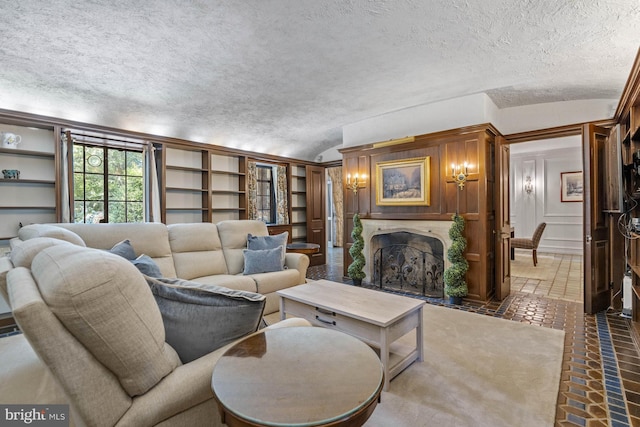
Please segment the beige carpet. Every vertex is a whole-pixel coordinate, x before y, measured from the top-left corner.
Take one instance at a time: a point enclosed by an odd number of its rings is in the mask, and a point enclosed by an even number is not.
[[[425,362],[413,364],[391,382],[388,392],[383,392],[381,402],[365,425],[371,427],[470,426],[541,427],[554,425],[557,396],[559,387],[565,332],[427,304],[425,308]]]
[[[511,260],[511,277],[524,277],[534,279],[549,281],[553,281],[558,268],[559,261],[552,256],[547,256],[538,254],[538,261],[537,266],[533,267],[533,261],[530,253],[526,256],[523,254],[516,254],[515,260]]]

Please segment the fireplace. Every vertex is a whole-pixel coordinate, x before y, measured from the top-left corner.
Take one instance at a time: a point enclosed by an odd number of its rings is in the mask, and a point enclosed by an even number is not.
[[[443,275],[444,271],[444,259],[443,244],[439,239],[421,234],[403,231],[387,233],[374,235],[371,240],[371,250],[373,254],[373,271],[372,284],[381,288],[402,291],[431,297],[440,298],[444,297]]]
[[[446,255],[448,248],[452,245],[448,233],[453,221],[390,220],[362,219],[363,231],[366,281],[374,285],[428,296],[443,297],[443,272],[449,265]]]

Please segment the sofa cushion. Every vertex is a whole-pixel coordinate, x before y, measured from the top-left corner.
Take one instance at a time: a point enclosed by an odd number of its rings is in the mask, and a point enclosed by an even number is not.
[[[217,223],[218,232],[225,256],[225,260],[227,265],[227,270],[229,274],[238,274],[242,272],[244,264],[243,249],[247,249],[247,235],[251,234],[255,236],[268,236],[268,228],[264,222],[256,220],[228,220]]]
[[[225,287],[236,290],[251,292],[257,292],[257,288],[256,283],[251,276],[244,276],[241,274],[237,275],[219,274],[217,275],[202,276],[192,280],[199,283],[214,285]]]
[[[19,229],[18,234],[19,238],[24,241],[38,237],[49,237],[69,242],[79,246],[86,246],[84,240],[77,234],[70,230],[52,225],[44,224],[30,224]]]
[[[149,256],[143,254],[131,261],[134,266],[144,275],[156,278],[161,278],[162,274],[158,266]]]
[[[136,259],[136,254],[134,249],[129,239],[124,239],[113,246],[109,251],[110,252],[116,255],[118,255],[130,261]]]
[[[243,252],[244,260],[244,267],[243,274],[248,275],[260,273],[265,273],[279,271],[283,270],[283,256],[281,247],[277,247],[272,249],[254,250],[245,249]]]
[[[290,234],[286,231],[277,235],[259,236],[254,236],[249,233],[247,237],[247,249],[254,250],[260,250],[277,248],[281,248],[282,254],[281,253],[282,263],[283,267],[285,262],[286,247],[288,240],[288,234]]]
[[[94,357],[114,373],[129,396],[142,395],[180,364],[177,354],[166,342],[162,317],[144,277],[129,261],[105,251],[69,245],[61,245],[44,249],[33,259],[32,272],[44,300],[53,312],[76,339],[82,343]]]
[[[219,274],[227,274],[227,268],[218,232],[216,225],[209,223],[194,223],[192,224],[175,224],[167,226],[169,234],[169,242],[173,255],[177,277],[190,280],[203,276]]]
[[[162,279],[146,278],[161,311],[166,333],[166,340],[177,352],[183,363],[188,363],[248,334],[257,330],[261,320],[265,303],[265,296],[255,293],[233,290],[228,288],[197,283],[180,279]]]
[[[83,239],[88,247],[107,250],[112,248],[115,244],[128,238],[137,255],[145,254],[152,258],[158,265],[164,277],[176,277],[173,257],[169,243],[167,226],[161,223],[102,223],[98,224],[80,223],[58,223],[54,226],[73,231]]]

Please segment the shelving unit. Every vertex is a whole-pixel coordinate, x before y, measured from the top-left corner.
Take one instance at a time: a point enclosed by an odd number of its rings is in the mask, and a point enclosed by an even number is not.
[[[0,146],[0,170],[11,169],[16,169],[20,171],[19,179],[8,179],[0,178],[0,246],[7,246],[9,239],[17,236],[20,225],[41,222],[57,222],[59,218],[59,201],[56,177],[58,153],[56,147],[56,140],[54,127],[42,127],[24,126],[0,123],[0,132],[10,132],[21,136],[22,140],[17,148],[7,148]]]
[[[291,164],[291,178],[290,189],[291,195],[291,217],[292,235],[291,237],[293,242],[305,242],[307,229],[306,212],[306,167],[302,165]]]
[[[207,151],[177,147],[165,146],[162,152],[163,175],[162,184],[163,190],[162,199],[165,206],[163,220],[166,224],[185,222],[211,222],[211,215],[209,202],[210,198],[209,180],[209,156]]]
[[[216,223],[223,220],[238,219],[247,219],[246,188],[246,157],[218,152],[212,152],[210,156],[211,168],[211,189],[212,221]]]

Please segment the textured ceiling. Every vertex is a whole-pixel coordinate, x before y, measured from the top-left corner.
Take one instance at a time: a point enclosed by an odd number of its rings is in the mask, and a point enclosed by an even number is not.
[[[638,48],[639,0],[467,0],[209,0],[189,1],[93,0],[77,1],[7,0],[0,2],[0,108],[37,113],[62,118],[303,159],[312,159],[327,149],[342,143],[342,126],[398,109],[486,91],[499,108],[547,102],[581,99],[619,99]]]

